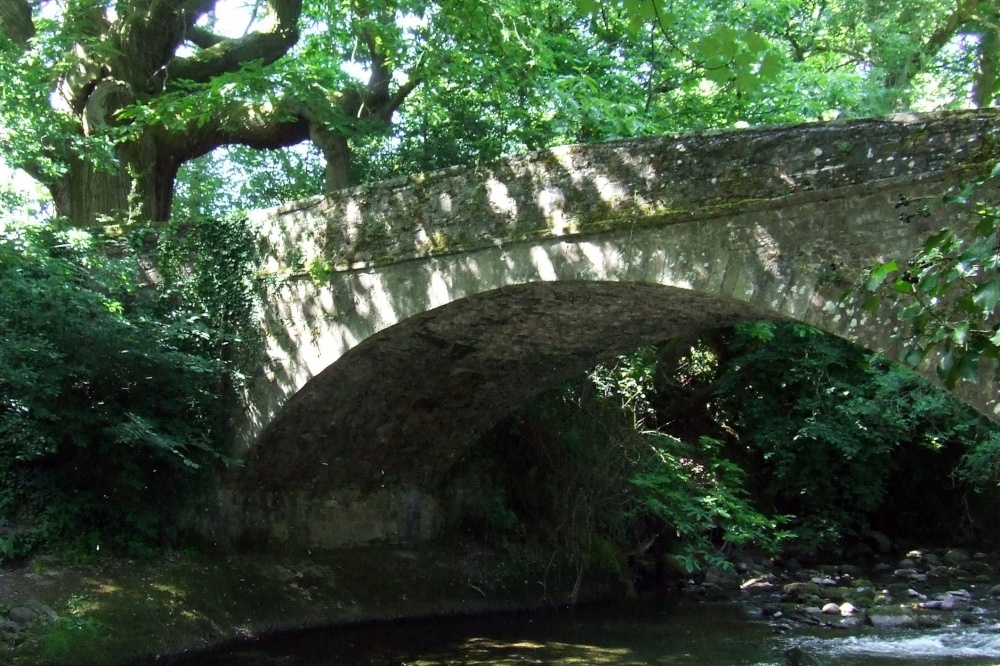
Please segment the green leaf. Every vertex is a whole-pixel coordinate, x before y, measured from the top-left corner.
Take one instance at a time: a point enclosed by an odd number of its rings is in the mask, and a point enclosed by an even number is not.
[[[706,69],[703,76],[707,79],[721,86],[727,85],[732,78],[732,74],[728,67],[722,66],[717,66],[717,67]]]
[[[761,60],[760,66],[757,73],[763,80],[771,80],[776,78],[784,68],[783,61],[776,53],[770,51],[765,54]]]
[[[939,232],[930,236],[925,242],[924,249],[925,252],[931,252],[940,248],[944,247],[952,236],[952,232],[948,229],[944,229]]]
[[[755,59],[759,59],[761,55],[765,53],[769,47],[768,41],[758,33],[753,31],[746,31],[744,35],[744,41],[748,50],[755,55]]]
[[[980,220],[975,228],[975,232],[981,236],[991,236],[997,232],[998,222],[1000,222],[1000,216],[996,215],[993,211],[986,211],[980,214]]]
[[[710,69],[725,63],[720,54],[720,45],[714,37],[710,36],[706,36],[694,43],[691,50],[696,59],[701,62],[703,66]]]
[[[677,14],[674,12],[664,10],[658,0],[657,1],[658,15],[660,28],[664,31],[667,31],[673,28],[677,22]]]
[[[877,294],[873,294],[866,299],[861,306],[861,311],[865,313],[870,313],[874,311],[882,301],[882,297]]]
[[[871,271],[865,284],[866,289],[873,292],[879,288],[888,276],[899,269],[897,261],[893,260],[876,267]]]
[[[720,26],[712,35],[717,45],[717,52],[720,58],[725,62],[729,62],[736,56],[738,44],[735,31],[727,26]]]
[[[760,80],[758,76],[752,72],[747,70],[740,70],[735,77],[736,87],[743,93],[750,93],[757,89],[760,83]]]
[[[644,22],[654,20],[657,15],[657,9],[654,3],[654,0],[644,0],[638,5],[636,13]]]
[[[913,368],[917,367],[924,359],[926,357],[927,351],[920,347],[913,347],[908,349],[903,359],[904,363]]]
[[[923,305],[918,302],[914,302],[907,305],[899,312],[898,317],[900,321],[906,321],[915,319],[923,310]]]
[[[965,346],[968,342],[970,331],[970,323],[967,321],[963,321],[957,323],[952,329],[951,337],[954,343],[959,346]]]
[[[929,272],[922,276],[919,281],[919,289],[929,295],[934,296],[938,295],[946,289],[946,284],[941,283],[939,272]]]
[[[954,350],[949,349],[946,353],[941,356],[937,365],[936,370],[939,378],[951,387],[954,384],[948,384],[948,379],[955,364],[956,360]]]
[[[893,290],[899,293],[910,294],[914,292],[914,285],[900,277],[893,282],[892,287]]]
[[[979,362],[980,356],[976,353],[965,353],[960,356],[949,372],[945,382],[948,387],[953,388],[960,381],[967,381],[971,383],[977,383]]]
[[[996,274],[987,282],[977,287],[972,294],[972,301],[986,312],[993,312],[1000,300],[1000,274]]]

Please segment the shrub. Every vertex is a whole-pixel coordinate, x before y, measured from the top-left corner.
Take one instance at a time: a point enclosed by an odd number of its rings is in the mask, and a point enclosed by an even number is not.
[[[0,536],[6,535],[5,556],[18,555],[47,543],[84,551],[110,545],[136,553],[177,536],[168,511],[176,505],[198,469],[223,460],[220,421],[224,381],[231,372],[220,351],[231,337],[211,316],[203,298],[186,298],[177,280],[151,284],[144,276],[135,251],[121,241],[113,243],[79,230],[61,229],[54,223],[10,223],[0,234],[0,322],[4,335],[0,357]]]

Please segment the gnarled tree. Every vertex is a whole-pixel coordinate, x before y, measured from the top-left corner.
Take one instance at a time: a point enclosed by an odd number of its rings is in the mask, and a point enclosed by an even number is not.
[[[5,157],[44,184],[51,192],[57,213],[80,225],[131,219],[164,220],[169,216],[178,167],[223,145],[241,144],[255,148],[279,148],[312,139],[327,158],[327,188],[342,187],[348,183],[349,135],[361,127],[386,126],[407,95],[418,85],[429,58],[412,57],[418,49],[430,50],[438,31],[428,24],[407,30],[395,19],[403,11],[426,17],[427,6],[370,6],[361,1],[320,8],[304,24],[302,0],[265,0],[245,16],[251,27],[241,35],[211,28],[238,20],[215,13],[217,0],[69,0],[65,3],[0,0],[0,88],[4,101],[0,130],[7,145]],[[348,76],[339,65],[353,59],[366,74],[367,82]],[[303,24],[311,33],[303,40]]]

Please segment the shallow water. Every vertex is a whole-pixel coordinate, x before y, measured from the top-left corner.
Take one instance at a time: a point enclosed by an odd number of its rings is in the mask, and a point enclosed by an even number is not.
[[[797,645],[808,654],[805,664],[859,666],[927,666],[934,664],[1000,665],[1000,626],[875,633],[846,634],[840,629],[818,634],[776,633],[772,627],[750,620],[741,606],[678,602],[657,606],[607,606],[529,614],[496,614],[459,618],[435,618],[324,629],[276,637],[178,663],[189,665],[247,666],[252,665],[327,666],[349,664],[376,666],[515,665],[530,664],[627,666],[644,664],[673,665],[785,666],[785,650]]]
[[[958,629],[952,628],[932,631],[884,633],[841,637],[819,636],[796,641],[798,645],[815,657],[819,663],[858,665],[893,664],[1000,664],[1000,625],[990,625],[983,627]]]

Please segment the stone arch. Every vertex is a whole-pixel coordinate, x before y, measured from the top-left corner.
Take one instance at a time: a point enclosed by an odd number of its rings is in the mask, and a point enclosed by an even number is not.
[[[434,530],[434,482],[466,442],[545,386],[649,341],[749,320],[793,318],[874,349],[890,349],[894,322],[891,305],[868,315],[838,301],[863,268],[890,254],[908,254],[953,212],[933,205],[947,186],[965,179],[983,155],[959,166],[946,162],[942,150],[961,151],[985,131],[983,115],[947,119],[785,129],[640,141],[529,156],[483,170],[452,170],[418,181],[398,181],[347,192],[338,199],[309,200],[263,214],[259,220],[270,243],[268,263],[276,270],[293,263],[313,270],[287,281],[273,294],[264,324],[269,345],[248,400],[251,408],[238,429],[247,466],[227,482],[222,493],[224,538],[244,537],[305,547],[329,547],[384,538],[425,536]],[[411,209],[429,201],[439,216],[463,203],[468,224],[494,228],[503,221],[516,234],[456,245],[438,239],[433,216],[415,224]],[[367,215],[387,226],[395,214],[424,250],[400,252],[397,240],[383,238],[387,255],[373,254]],[[659,162],[671,163],[680,154],[697,166],[682,182],[663,183]],[[997,391],[981,384],[964,397],[982,411],[995,414]],[[931,215],[902,220],[901,201],[926,201]],[[536,225],[539,214],[547,221],[540,232],[524,233],[523,217]],[[338,245],[330,239],[333,232],[356,236]],[[601,223],[578,222],[598,208]],[[859,167],[836,151],[864,156]],[[856,145],[874,131],[881,144]],[[577,219],[576,228],[557,227]],[[729,149],[738,162],[725,162]]]

